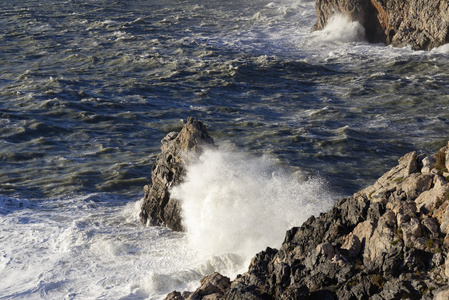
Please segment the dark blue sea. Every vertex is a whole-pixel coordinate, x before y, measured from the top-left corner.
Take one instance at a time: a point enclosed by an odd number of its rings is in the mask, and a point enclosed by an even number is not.
[[[0,229],[0,299],[159,299],[172,290],[194,289],[204,275],[217,271],[232,277],[246,269],[252,256],[267,247],[280,248],[286,229],[299,225],[311,215],[328,210],[335,201],[375,182],[378,177],[395,165],[399,157],[412,150],[433,153],[449,141],[449,45],[429,51],[412,51],[410,47],[398,48],[365,42],[363,27],[337,14],[323,32],[309,32],[316,20],[314,0],[246,0],[242,1],[164,0],[2,0],[0,4]],[[188,116],[196,116],[206,125],[219,148],[205,153],[196,164],[189,167],[187,181],[172,191],[182,202],[186,233],[175,233],[165,228],[145,227],[137,220],[144,185],[150,183],[152,164],[160,150],[160,141],[168,132],[180,130]]]

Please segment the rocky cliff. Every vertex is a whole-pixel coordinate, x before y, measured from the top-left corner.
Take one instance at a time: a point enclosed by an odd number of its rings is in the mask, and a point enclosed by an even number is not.
[[[449,299],[449,259],[448,255],[449,239],[449,180],[449,147],[445,147],[432,156],[411,152],[399,159],[399,164],[381,177],[372,185],[347,198],[340,199],[329,212],[310,217],[302,226],[290,229],[286,234],[284,242],[279,250],[269,248],[259,253],[252,259],[247,273],[240,275],[233,281],[217,273],[204,277],[199,289],[192,293],[171,292],[166,299],[330,299]]]
[[[357,21],[365,27],[366,35],[369,42],[383,42],[394,46],[401,47],[411,45],[413,49],[420,50],[429,50],[433,48],[449,42],[449,4],[447,0],[411,0],[407,1],[399,0],[316,0],[317,21],[312,30],[320,30],[324,28],[329,20],[334,14],[339,13],[346,15],[353,21]]]
[[[194,161],[205,147],[214,147],[214,141],[209,135],[205,126],[195,117],[189,117],[186,123],[180,132],[170,132],[162,141],[161,151],[152,167],[152,184],[144,186],[144,197],[140,214],[140,220],[146,225],[166,226],[175,231],[182,231],[181,216],[181,208],[178,200],[170,197],[169,188],[182,182],[186,172],[186,166]]]

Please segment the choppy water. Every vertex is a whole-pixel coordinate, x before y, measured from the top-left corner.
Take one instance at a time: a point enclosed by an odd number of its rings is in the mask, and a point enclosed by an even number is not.
[[[266,246],[279,247],[286,228],[301,223],[311,214],[327,209],[341,195],[348,195],[369,184],[393,165],[398,157],[411,150],[434,151],[448,141],[449,109],[449,47],[444,46],[429,52],[418,52],[365,43],[360,25],[338,18],[323,32],[309,33],[315,20],[314,1],[285,0],[209,1],[137,1],[89,0],[55,1],[20,0],[2,2],[0,25],[0,278],[0,299],[23,298],[110,298],[157,299],[170,290],[194,286],[202,275],[215,270],[231,275],[245,268],[249,257]],[[177,191],[185,201],[189,234],[175,234],[163,228],[142,228],[137,219],[138,201],[142,194],[142,186],[150,180],[151,165],[159,151],[160,141],[167,132],[180,129],[188,115],[195,115],[209,126],[211,134],[221,149],[219,153],[210,153],[190,172],[191,181]],[[211,170],[203,186],[195,184],[197,177]],[[222,203],[239,211],[224,210]],[[236,241],[248,240],[244,246]]]

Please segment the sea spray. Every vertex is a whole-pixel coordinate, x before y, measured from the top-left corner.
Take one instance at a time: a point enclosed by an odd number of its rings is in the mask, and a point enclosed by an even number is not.
[[[365,30],[363,26],[357,21],[350,21],[347,15],[339,14],[334,14],[328,21],[327,25],[323,30],[314,32],[312,35],[313,39],[320,41],[327,42],[341,42],[345,43],[356,42],[361,42],[365,41]]]
[[[183,220],[187,233],[188,242],[203,258],[231,253],[241,257],[246,268],[251,257],[268,246],[273,247],[280,247],[286,230],[293,226],[300,226],[309,216],[329,209],[334,199],[321,178],[315,178],[305,181],[300,181],[292,174],[276,166],[267,157],[252,157],[244,153],[215,150],[206,150],[196,164],[189,166],[185,182],[179,186],[172,189],[172,196],[182,200]]]

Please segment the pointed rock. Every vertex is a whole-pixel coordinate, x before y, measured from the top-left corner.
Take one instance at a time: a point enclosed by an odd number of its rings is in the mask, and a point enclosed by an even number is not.
[[[183,180],[186,174],[186,169],[189,164],[195,161],[203,150],[208,147],[214,147],[214,141],[209,135],[204,125],[195,117],[189,117],[185,125],[179,133],[172,132],[162,139],[161,153],[157,157],[152,169],[152,186],[148,185],[144,187],[144,196],[143,203],[141,207],[140,218],[141,222],[147,225],[158,226],[166,226],[175,231],[182,231],[181,216],[181,206],[179,200],[171,198],[169,190],[172,186],[179,185]]]

